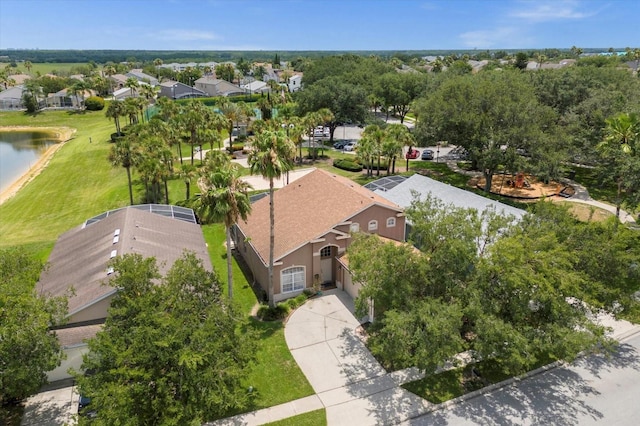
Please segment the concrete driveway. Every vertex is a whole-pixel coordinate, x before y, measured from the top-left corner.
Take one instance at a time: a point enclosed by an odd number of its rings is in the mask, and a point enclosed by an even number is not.
[[[65,386],[43,391],[30,397],[26,402],[24,414],[22,419],[21,426],[56,426],[71,425],[75,424],[78,406],[78,395],[75,391],[75,386]]]
[[[394,424],[425,412],[432,404],[403,389],[398,385],[416,379],[415,372],[405,371],[388,374],[371,354],[355,332],[360,323],[353,315],[353,301],[344,291],[332,290],[319,297],[310,300],[292,314],[285,327],[285,339],[294,358],[307,378],[326,410],[327,421],[328,425],[367,425]]]

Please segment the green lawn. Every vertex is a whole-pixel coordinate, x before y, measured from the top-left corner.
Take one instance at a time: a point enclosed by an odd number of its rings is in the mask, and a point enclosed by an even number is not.
[[[455,398],[486,386],[504,381],[511,377],[498,369],[495,363],[488,361],[481,361],[481,362],[463,367],[428,376],[420,380],[408,383],[402,386],[402,387],[419,396],[433,403],[438,404]],[[541,366],[549,364],[552,360],[541,360],[531,369],[533,370]],[[480,375],[478,376],[471,373],[472,367]]]
[[[266,426],[323,426],[327,424],[326,419],[326,414],[324,409],[320,409],[322,410],[317,410],[278,421],[266,424]]]
[[[18,62],[17,65],[18,65],[17,69],[23,73],[26,73],[31,75],[36,76],[38,72],[42,75],[48,74],[54,72],[52,71],[70,72],[71,68],[83,65],[86,65],[86,63],[32,63],[32,69],[28,73],[23,62]],[[0,67],[4,68],[9,63],[0,63]]]

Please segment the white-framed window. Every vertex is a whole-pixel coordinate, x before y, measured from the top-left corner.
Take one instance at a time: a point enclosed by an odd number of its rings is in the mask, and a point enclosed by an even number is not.
[[[281,271],[281,292],[284,293],[303,290],[305,287],[305,267],[299,266],[285,269],[286,270]]]
[[[358,232],[359,230],[359,223],[355,223],[355,222],[350,225],[350,232]]]
[[[378,229],[378,224],[377,220],[372,220],[368,222],[368,231],[374,231]]]
[[[321,258],[324,258],[331,257],[331,246],[325,246],[327,247],[323,247],[320,252]]]
[[[389,227],[395,227],[396,225],[396,218],[392,217],[390,217],[387,219],[387,223],[386,226]]]

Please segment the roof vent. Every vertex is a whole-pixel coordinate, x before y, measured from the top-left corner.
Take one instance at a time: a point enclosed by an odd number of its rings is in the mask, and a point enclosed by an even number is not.
[[[115,230],[114,233],[114,237],[116,237],[120,235],[120,230],[119,228]]]
[[[113,258],[115,258],[117,255],[117,250],[112,250],[111,253],[110,257]]]
[[[114,236],[113,240],[113,244],[114,244],[118,243],[119,239],[119,236],[115,235],[117,236]]]

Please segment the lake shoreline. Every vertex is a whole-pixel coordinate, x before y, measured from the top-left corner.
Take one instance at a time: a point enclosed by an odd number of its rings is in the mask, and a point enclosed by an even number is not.
[[[52,145],[40,156],[35,164],[25,173],[14,181],[5,189],[0,192],[0,205],[18,193],[21,188],[22,188],[38,175],[48,164],[50,160],[58,149],[74,136],[76,129],[65,127],[43,127],[21,126],[0,126],[0,131],[7,132],[25,132],[32,131],[45,132],[49,134],[52,140],[57,142]]]

